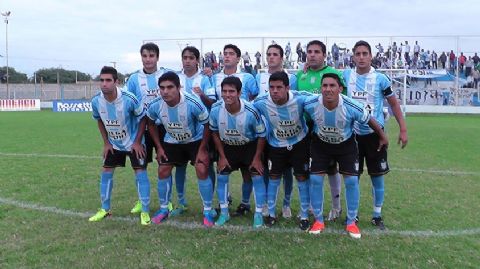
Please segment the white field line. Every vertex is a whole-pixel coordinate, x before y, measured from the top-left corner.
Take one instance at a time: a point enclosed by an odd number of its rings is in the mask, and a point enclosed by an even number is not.
[[[472,228],[474,229],[454,230],[432,231],[431,230],[419,231],[404,231],[388,230],[383,231],[363,229],[361,234],[373,236],[393,236],[416,237],[445,237],[469,235],[476,235],[480,234],[480,228]],[[0,204],[8,205],[30,210],[33,210],[66,216],[82,218],[87,222],[87,218],[94,214],[90,212],[81,212],[49,206],[44,206],[0,197]],[[184,222],[177,221],[173,219],[170,219],[159,225],[174,227],[182,229],[205,229],[202,224],[198,223]],[[241,232],[257,232],[258,230],[249,226],[229,225],[219,227],[214,227],[213,229]],[[297,228],[271,228],[262,230],[265,231],[279,233],[304,233]],[[109,217],[106,221],[110,220],[134,223],[138,223],[140,219],[131,217]],[[323,233],[330,234],[343,234],[346,233],[342,230],[327,228]]]
[[[63,158],[84,159],[96,159],[100,160],[101,156],[72,155],[62,154],[53,154],[31,153],[10,153],[0,152],[0,156],[13,157],[36,157],[43,158],[41,157],[54,158]],[[476,175],[480,176],[480,172],[462,171],[444,170],[426,169],[404,168],[391,168],[392,171],[408,172],[413,173],[442,174],[440,175]]]

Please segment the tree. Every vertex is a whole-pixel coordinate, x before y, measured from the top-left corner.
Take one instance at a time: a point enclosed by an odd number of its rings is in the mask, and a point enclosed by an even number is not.
[[[79,71],[73,70],[66,70],[62,68],[44,68],[35,71],[37,78],[42,77],[44,83],[57,83],[57,75],[60,83],[74,83],[78,81],[91,81],[91,75]]]
[[[120,84],[124,84],[125,83],[125,79],[129,77],[131,75],[129,74],[125,74],[125,75],[119,72],[118,73],[118,79]],[[92,80],[97,81],[101,80],[100,79],[100,75],[98,75]]]
[[[8,69],[9,81],[8,79],[9,83],[24,83],[28,82],[28,78],[26,74],[25,73],[17,72],[14,68],[10,67]],[[6,75],[7,68],[5,66],[0,68],[0,79],[1,83],[6,83],[7,80]]]

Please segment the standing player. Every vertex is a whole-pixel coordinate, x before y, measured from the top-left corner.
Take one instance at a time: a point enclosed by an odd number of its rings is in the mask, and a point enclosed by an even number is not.
[[[94,96],[92,100],[93,118],[97,121],[99,130],[102,136],[104,142],[103,157],[104,158],[103,169],[100,180],[100,189],[102,208],[93,216],[89,218],[89,221],[99,221],[110,215],[110,201],[113,184],[113,175],[115,167],[119,166],[124,167],[126,156],[128,155],[135,173],[137,184],[139,199],[141,203],[141,212],[140,216],[142,225],[150,225],[149,209],[150,197],[150,187],[146,169],[144,146],[142,144],[142,138],[145,127],[145,121],[144,117],[145,111],[143,105],[131,93],[117,89],[118,77],[116,69],[105,66],[100,71],[101,92]]]
[[[195,97],[187,93],[180,90],[180,81],[178,75],[172,72],[167,72],[159,78],[159,85],[161,97],[154,99],[149,106],[147,113],[149,118],[148,123],[150,132],[157,149],[157,160],[159,164],[158,173],[158,193],[160,201],[160,208],[152,219],[153,222],[157,224],[167,219],[169,215],[168,205],[170,197],[168,192],[171,188],[171,171],[175,165],[184,165],[189,161],[194,164],[198,180],[199,191],[203,202],[204,214],[203,222],[205,226],[210,227],[214,225],[213,219],[215,216],[212,207],[212,201],[213,191],[212,182],[208,175],[208,169],[209,161],[207,147],[209,137],[208,116],[208,112],[205,106]],[[166,132],[163,145],[158,138],[157,129],[153,127],[157,121],[165,126]]]
[[[361,234],[355,222],[358,210],[360,197],[358,177],[358,151],[353,130],[354,123],[357,122],[371,126],[379,137],[379,143],[376,150],[388,145],[388,141],[382,129],[360,104],[341,94],[344,86],[340,72],[324,73],[322,80],[322,95],[310,97],[305,104],[305,110],[314,122],[314,127],[310,150],[311,157],[310,178],[310,197],[315,219],[309,233],[317,234],[323,231],[325,227],[323,219],[323,181],[329,167],[333,163],[338,164],[340,173],[344,176],[347,213],[346,230],[352,238],[360,238]]]
[[[297,74],[297,78],[298,90],[303,91],[307,91],[313,93],[320,93],[321,89],[321,80],[324,73],[331,72],[335,69],[325,64],[326,48],[325,44],[318,40],[312,40],[307,45],[307,65],[308,67],[305,72],[301,69]],[[341,187],[341,179],[339,174],[335,171],[337,167],[332,167],[329,171],[329,181],[331,193],[332,207],[327,219],[334,222],[340,215],[342,210],[340,201]],[[307,124],[312,131],[313,122],[307,118]]]
[[[268,82],[270,77],[273,73],[281,71],[287,73],[289,77],[290,86],[290,90],[297,90],[296,80],[296,76],[292,74],[288,74],[283,68],[283,57],[284,53],[283,49],[280,45],[276,44],[270,44],[267,49],[267,55],[268,71],[263,73],[258,73],[256,76],[257,85],[259,86],[259,95],[264,95],[262,94],[268,93],[269,88],[269,84]],[[292,169],[288,168],[283,174],[284,184],[284,192],[285,196],[283,201],[282,212],[282,216],[285,218],[291,218],[292,215],[290,206],[291,202],[291,196],[293,188],[293,180]],[[268,173],[265,173],[266,181],[268,184]]]
[[[188,46],[183,49],[181,54],[183,70],[178,73],[182,90],[199,98],[208,109],[216,101],[215,91],[212,87],[209,78],[201,73],[199,69],[199,63],[200,53],[198,49],[192,46]],[[178,203],[178,207],[170,213],[172,216],[183,213],[187,208],[187,204],[185,196],[186,165],[181,166],[176,166],[175,171],[175,182],[177,193]],[[215,174],[212,162],[209,168],[210,177],[214,183]]]
[[[284,72],[276,72],[269,77],[269,93],[258,97],[254,102],[254,105],[266,121],[267,129],[268,153],[269,179],[267,191],[267,198],[269,215],[266,219],[266,226],[273,226],[277,221],[275,211],[277,195],[280,182],[280,178],[286,167],[293,167],[294,174],[298,182],[298,186],[301,206],[300,219],[300,229],[305,230],[309,229],[308,213],[308,209],[310,201],[309,197],[308,176],[309,165],[308,146],[308,129],[304,117],[304,103],[307,97],[312,95],[305,92],[289,91],[289,82],[288,75]]]
[[[343,74],[348,87],[348,96],[360,102],[370,114],[379,124],[383,129],[385,124],[383,110],[383,102],[386,97],[399,126],[400,132],[398,139],[398,143],[404,148],[408,141],[407,130],[400,106],[391,88],[391,82],[385,75],[376,71],[371,65],[372,60],[371,47],[366,41],[358,41],[353,48],[354,58],[356,65],[356,69],[346,69]],[[389,168],[387,160],[387,151],[385,147],[378,151],[376,149],[380,138],[367,124],[355,124],[355,133],[359,148],[360,174],[363,172],[363,164],[365,159],[372,183],[373,205],[373,213],[372,224],[376,226],[380,229],[385,229],[381,213],[384,200],[384,175],[389,172]]]
[[[242,72],[238,69],[238,65],[241,59],[241,50],[236,45],[230,44],[226,44],[223,51],[224,57],[224,69],[220,72],[212,76],[212,84],[216,92],[217,100],[221,100],[221,83],[226,77],[233,76],[238,77],[242,83],[241,98],[248,101],[253,100],[258,94],[258,87],[254,77],[249,73]],[[241,170],[244,180],[242,184],[242,200],[235,213],[235,216],[243,215],[250,210],[250,198],[253,187],[250,177],[249,172],[242,169]]]
[[[146,43],[141,46],[140,51],[143,68],[132,74],[129,78],[126,84],[126,89],[135,95],[137,99],[144,105],[145,109],[150,102],[159,95],[158,86],[158,78],[168,70],[166,69],[157,67],[159,56],[159,47],[153,43]],[[148,163],[152,162],[154,144],[148,130],[145,134],[146,156],[146,162]],[[133,208],[132,207],[131,213],[139,213],[141,210],[141,204],[138,200]],[[160,133],[164,134],[163,126],[159,126]]]
[[[213,105],[210,115],[210,127],[217,150],[219,153],[217,194],[219,199],[221,210],[221,214],[215,224],[219,226],[224,225],[230,218],[228,211],[228,183],[230,173],[240,168],[250,171],[254,187],[254,195],[256,207],[253,226],[256,228],[263,226],[262,207],[265,203],[266,190],[262,175],[263,173],[263,166],[261,157],[265,144],[265,138],[266,132],[264,124],[257,110],[247,101],[240,99],[242,84],[239,78],[235,77],[227,77],[221,82],[222,92],[222,100]]]

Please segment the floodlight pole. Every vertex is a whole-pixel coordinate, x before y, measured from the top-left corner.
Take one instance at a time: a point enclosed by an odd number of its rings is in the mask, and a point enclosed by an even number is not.
[[[10,99],[9,86],[9,66],[8,47],[8,18],[12,12],[8,11],[4,13],[0,13],[6,18],[4,19],[6,30],[6,85],[7,95],[7,99]]]

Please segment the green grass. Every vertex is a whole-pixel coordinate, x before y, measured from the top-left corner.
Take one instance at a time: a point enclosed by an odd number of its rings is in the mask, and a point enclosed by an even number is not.
[[[98,183],[101,166],[101,141],[95,122],[88,113],[57,113],[43,111],[39,112],[0,112],[0,198],[26,203],[26,207],[0,202],[0,268],[272,268],[478,268],[480,248],[479,204],[480,200],[479,142],[480,118],[476,116],[411,115],[407,119],[410,141],[403,151],[395,144],[398,131],[395,121],[391,120],[387,129],[390,137],[389,158],[392,171],[386,178],[386,200],[383,212],[389,233],[375,233],[369,222],[371,207],[370,183],[367,176],[362,176],[361,189],[360,228],[365,232],[361,240],[353,240],[341,232],[344,226],[340,223],[327,223],[328,232],[319,236],[311,236],[297,231],[295,220],[286,221],[281,219],[277,230],[251,231],[240,227],[251,227],[252,216],[231,219],[232,230],[193,228],[188,225],[201,222],[201,204],[193,171],[189,168],[187,185],[188,213],[170,221],[170,225],[140,226],[137,217],[129,214],[136,195],[132,170],[128,167],[116,170],[112,205],[115,218],[96,223],[89,223],[86,217],[63,214],[28,208],[36,205],[83,213],[94,213],[99,206]],[[156,165],[151,165],[148,170],[152,187],[152,212],[158,208],[158,198],[156,194]],[[236,172],[231,179],[235,207],[240,196],[240,176]],[[92,158],[70,158],[50,155],[65,155],[88,156]],[[297,191],[295,187],[293,206],[298,209]],[[327,192],[325,214],[329,209],[329,196]],[[431,235],[422,234],[418,231],[434,231]]]

